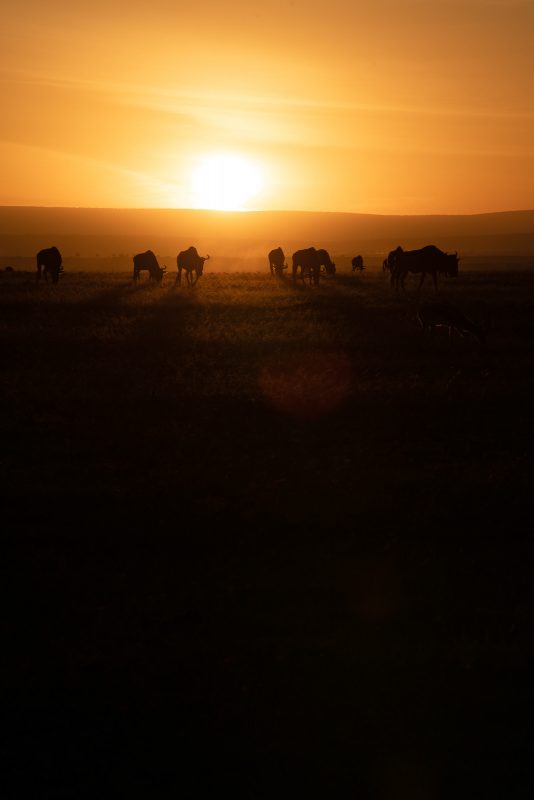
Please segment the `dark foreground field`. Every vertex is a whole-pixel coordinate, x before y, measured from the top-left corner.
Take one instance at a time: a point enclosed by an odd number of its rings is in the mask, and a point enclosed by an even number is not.
[[[218,274],[208,271],[194,288],[174,288],[172,275],[158,288],[124,274],[64,274],[58,286],[36,285],[32,274],[0,274],[3,561],[5,565],[2,648],[4,653],[2,798],[124,798],[136,790],[145,798],[237,795],[249,798],[311,796],[369,798],[531,798],[533,757],[534,545],[532,533],[534,358],[534,273],[470,273],[442,285],[439,293],[488,325],[487,346],[441,332],[425,339],[417,327],[415,283],[404,297],[394,294],[381,273],[341,274],[313,289],[276,283],[266,274]]]

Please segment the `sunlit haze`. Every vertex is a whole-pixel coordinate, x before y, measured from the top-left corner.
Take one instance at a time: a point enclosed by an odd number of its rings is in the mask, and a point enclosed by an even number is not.
[[[6,5],[2,13],[0,71],[2,126],[0,137],[0,205],[338,211],[390,214],[459,214],[534,208],[534,0],[284,0],[206,0],[200,4],[185,4],[170,0],[94,0],[75,3],[65,0],[22,0]]]

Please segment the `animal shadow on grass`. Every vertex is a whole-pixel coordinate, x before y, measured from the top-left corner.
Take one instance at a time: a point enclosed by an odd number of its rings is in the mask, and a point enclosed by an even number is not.
[[[433,335],[438,328],[448,329],[449,340],[452,344],[454,332],[458,333],[463,338],[468,338],[474,340],[482,350],[486,348],[487,321],[483,324],[476,322],[465,314],[459,307],[447,301],[427,302],[420,304],[417,310],[417,319],[424,335]]]

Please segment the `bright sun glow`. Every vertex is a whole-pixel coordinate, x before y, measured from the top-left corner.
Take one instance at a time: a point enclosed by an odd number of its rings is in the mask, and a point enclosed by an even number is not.
[[[191,186],[192,190],[193,207],[200,208],[222,210],[244,210],[248,202],[259,193],[263,185],[263,180],[259,168],[252,162],[244,158],[228,155],[216,155],[203,158],[193,173]]]

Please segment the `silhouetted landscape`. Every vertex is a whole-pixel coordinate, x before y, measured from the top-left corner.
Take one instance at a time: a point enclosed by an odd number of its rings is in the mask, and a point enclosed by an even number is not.
[[[389,0],[149,2],[35,1],[2,4],[0,183],[0,493],[3,578],[1,800],[241,800],[534,800],[534,530],[534,112],[534,0]]]
[[[404,292],[393,289],[376,252],[372,268],[353,274],[348,257],[367,248],[346,246],[347,262],[315,287],[270,275],[266,247],[261,270],[220,270],[214,253],[194,286],[176,283],[176,265],[157,283],[144,273],[134,282],[131,262],[121,271],[75,271],[66,264],[57,285],[36,281],[35,268],[0,273],[3,366],[1,403],[3,540],[8,579],[5,727],[9,734],[6,797],[95,797],[104,782],[121,794],[149,786],[150,795],[167,796],[169,788],[190,795],[239,783],[250,799],[349,785],[357,796],[372,798],[523,797],[524,770],[532,755],[532,558],[532,410],[534,399],[534,271],[502,268],[500,257],[481,256],[476,269],[439,279],[438,290],[410,275]],[[422,330],[417,310],[432,311],[436,298],[457,308],[486,334],[484,339],[444,328]],[[36,230],[40,211],[27,211],[29,241],[64,248],[59,226]],[[86,228],[71,235],[97,237],[97,214],[86,213]],[[191,226],[183,239],[204,248],[210,237]],[[384,242],[410,241],[398,227]],[[145,248],[158,240],[155,234],[139,237]],[[285,244],[288,228],[270,243]],[[12,223],[14,237],[26,235]],[[56,224],[66,227],[66,210]]]

